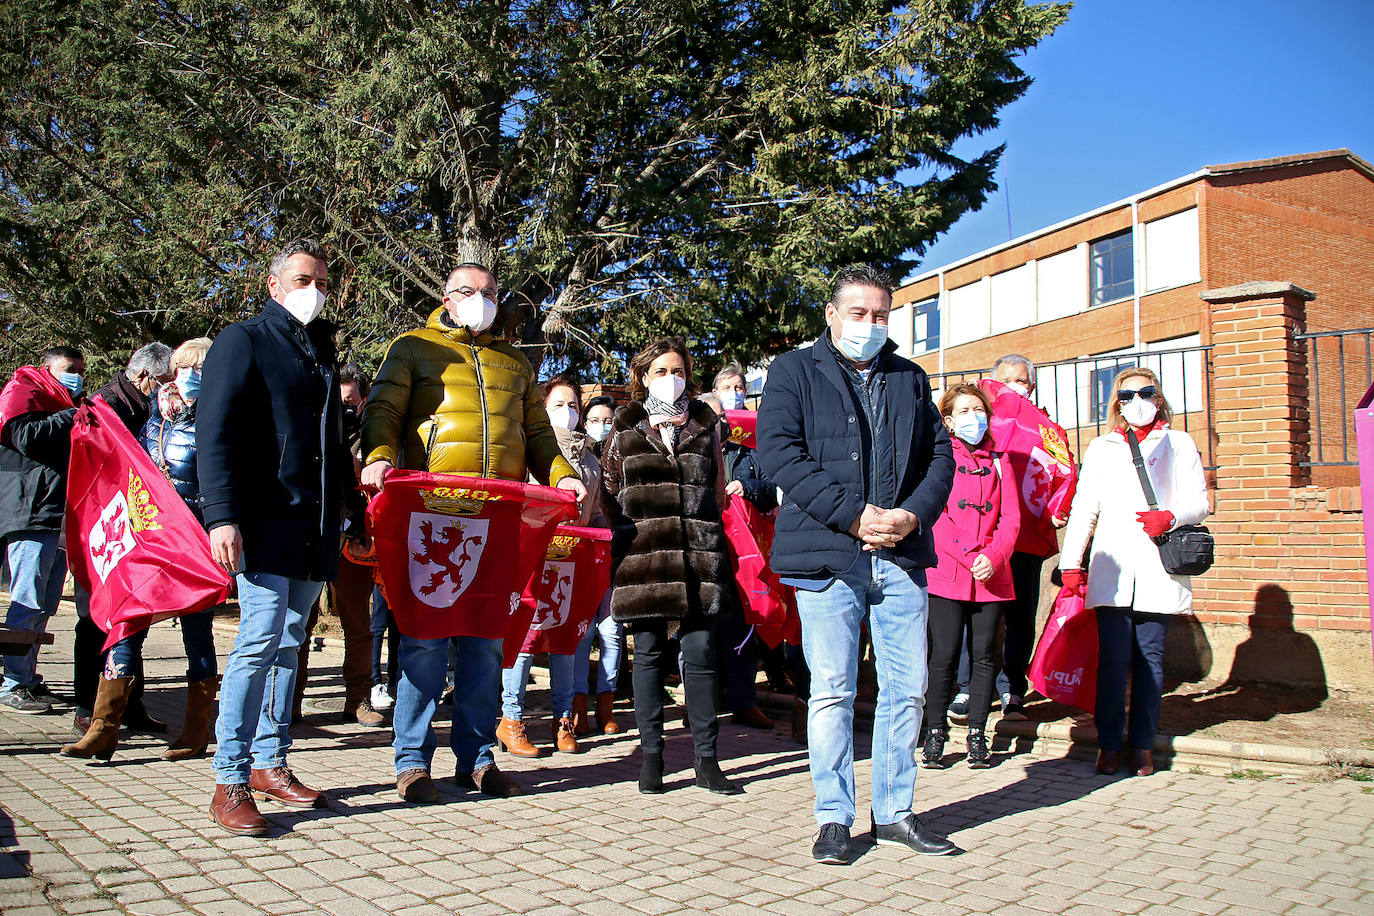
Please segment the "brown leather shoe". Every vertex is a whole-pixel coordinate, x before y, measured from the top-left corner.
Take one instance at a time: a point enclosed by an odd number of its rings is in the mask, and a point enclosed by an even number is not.
[[[306,808],[324,807],[326,798],[323,793],[307,787],[297,779],[286,765],[273,768],[251,770],[249,786],[259,801],[269,798],[291,807]]]
[[[523,721],[508,719],[503,716],[496,730],[497,743],[514,756],[522,758],[537,758],[541,756],[540,750],[530,742],[526,734]]]
[[[374,709],[369,699],[365,698],[358,700],[350,700],[345,705],[346,715],[358,724],[368,727],[383,727],[386,723],[385,717]]]
[[[555,744],[558,751],[565,753],[579,753],[580,749],[575,734],[574,720],[570,717],[565,716],[560,719],[555,728]]]
[[[1114,775],[1119,769],[1120,764],[1118,751],[1108,750],[1099,750],[1096,761],[1096,772],[1103,775]]]
[[[596,720],[597,726],[603,734],[610,735],[617,734],[622,730],[614,718],[614,692],[605,691],[597,694],[596,709]]]
[[[470,774],[455,773],[454,782],[461,787],[480,792],[491,797],[508,798],[524,795],[522,787],[513,779],[500,771],[494,763],[477,769]]]
[[[257,808],[248,785],[242,784],[217,784],[210,808],[210,813],[213,821],[230,833],[247,836],[261,836],[268,833],[270,825]]]
[[[579,737],[588,735],[591,731],[591,724],[588,717],[588,702],[586,693],[578,693],[574,695],[572,712],[573,730],[574,735]]]
[[[437,801],[437,790],[428,770],[421,768],[415,768],[404,771],[397,778],[397,788],[399,796],[406,801],[419,804],[432,803]]]
[[[733,714],[731,719],[734,723],[761,730],[771,730],[774,726],[774,722],[756,705],[744,710]]]
[[[1148,749],[1138,749],[1133,751],[1131,768],[1134,775],[1140,777],[1152,775],[1155,771],[1153,760],[1152,751]]]

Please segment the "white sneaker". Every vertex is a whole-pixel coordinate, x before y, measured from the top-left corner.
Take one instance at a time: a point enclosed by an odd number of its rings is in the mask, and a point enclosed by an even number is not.
[[[394,701],[384,685],[378,684],[372,688],[370,699],[373,709],[378,710],[383,710],[391,708],[394,704]]]
[[[951,703],[947,711],[950,720],[956,724],[965,724],[968,720],[969,712],[970,696],[966,693],[959,693]]]

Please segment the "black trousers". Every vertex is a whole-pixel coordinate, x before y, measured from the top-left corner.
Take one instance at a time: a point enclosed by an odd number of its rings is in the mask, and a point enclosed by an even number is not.
[[[928,628],[930,648],[930,677],[926,697],[928,724],[935,727],[947,727],[946,711],[953,695],[965,625],[968,625],[971,666],[969,727],[982,729],[986,724],[996,671],[994,653],[999,622],[1005,602],[958,601],[934,595],[929,596]]]
[[[715,757],[719,726],[717,718],[717,625],[714,619],[699,618],[682,621],[678,634],[683,660],[683,685],[696,758]],[[626,624],[633,641],[633,665],[632,674],[636,723],[640,734],[640,747],[646,753],[661,754],[664,746],[664,713],[663,696],[665,677],[672,667],[674,661],[669,650],[666,621],[641,621]]]
[[[1009,558],[1013,582],[1014,600],[1004,604],[1005,632],[1003,651],[1003,671],[1007,679],[1009,693],[1024,698],[1028,690],[1027,673],[1032,656],[1036,635],[1036,620],[1041,594],[1041,573],[1045,559],[1031,554],[1016,552]]]

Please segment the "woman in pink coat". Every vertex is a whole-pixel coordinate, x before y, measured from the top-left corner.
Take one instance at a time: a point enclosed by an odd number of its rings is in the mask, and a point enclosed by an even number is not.
[[[957,384],[945,391],[938,407],[952,438],[956,469],[952,493],[933,529],[938,565],[927,571],[929,603],[930,676],[925,705],[929,717],[921,764],[928,768],[944,768],[943,753],[948,736],[946,712],[953,693],[965,625],[970,633],[971,680],[967,748],[967,762],[971,768],[985,768],[992,763],[984,731],[995,679],[994,648],[1003,605],[1014,597],[1009,561],[1020,530],[1020,507],[1009,458],[992,450],[992,438],[987,431],[992,408],[988,397],[975,385]]]

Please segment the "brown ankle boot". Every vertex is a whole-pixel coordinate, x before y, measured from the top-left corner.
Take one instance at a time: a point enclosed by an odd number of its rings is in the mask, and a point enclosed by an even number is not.
[[[182,760],[203,757],[207,750],[213,724],[213,710],[218,683],[217,675],[208,678],[188,683],[185,715],[181,734],[168,750],[161,755],[163,760]]]
[[[606,735],[618,734],[622,730],[615,720],[613,710],[614,692],[605,691],[597,694],[596,713],[596,719],[597,727]]]
[[[574,695],[572,713],[573,731],[576,736],[585,736],[591,733],[591,726],[588,716],[588,702],[586,693],[578,693]]]
[[[502,717],[496,731],[497,742],[509,753],[516,757],[529,758],[538,758],[541,753],[539,749],[531,743],[526,734],[523,721],[510,719]]]
[[[233,834],[251,836],[265,835],[269,830],[269,825],[258,809],[247,784],[217,784],[210,810],[211,817],[220,827]]]
[[[63,747],[60,753],[64,756],[87,759],[111,760],[118,743],[118,734],[121,720],[129,701],[135,678],[131,676],[117,679],[108,679],[102,674],[99,682],[97,696],[93,707],[91,725],[82,738],[75,743]]]
[[[559,752],[568,753],[579,753],[580,749],[575,735],[574,720],[568,716],[563,716],[555,726],[555,746]]]

